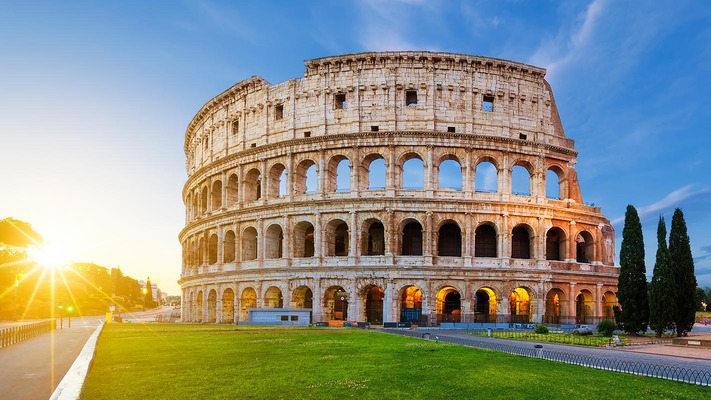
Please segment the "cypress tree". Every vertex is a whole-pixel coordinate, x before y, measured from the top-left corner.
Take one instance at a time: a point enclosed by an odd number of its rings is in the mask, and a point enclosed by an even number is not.
[[[675,293],[676,289],[675,285],[674,274],[671,263],[671,256],[666,243],[666,227],[664,218],[660,216],[659,220],[657,233],[658,245],[652,281],[650,287],[650,297],[649,301],[650,313],[650,326],[656,333],[657,337],[661,337],[664,331],[675,328],[673,322],[676,316]]]
[[[697,283],[694,271],[694,264],[688,235],[683,213],[678,207],[673,214],[669,242],[669,249],[671,257],[672,268],[674,273],[676,288],[675,292],[676,314],[675,320],[677,337],[686,336],[693,326],[695,318],[696,304],[696,291]]]
[[[152,294],[152,288],[150,280],[148,276],[145,290],[144,301],[144,306],[147,308],[153,308],[154,306],[154,302]]]
[[[623,330],[632,334],[646,330],[649,317],[649,312],[643,237],[641,223],[636,209],[628,204],[625,216],[625,222],[622,235],[622,241],[620,255],[620,271],[617,294],[621,308],[615,315],[618,324],[622,326]]]

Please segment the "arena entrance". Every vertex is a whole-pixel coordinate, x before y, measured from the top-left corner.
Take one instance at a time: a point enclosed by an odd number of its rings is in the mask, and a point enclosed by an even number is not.
[[[335,320],[343,321],[348,319],[348,311],[349,295],[341,286],[332,286],[325,291],[324,298],[324,321]]]
[[[293,298],[293,306],[296,308],[302,308],[313,309],[313,295],[312,291],[309,287],[305,286],[300,286],[294,291]]]
[[[495,292],[491,288],[485,287],[481,287],[475,294],[476,299],[475,314],[475,322],[488,323],[496,322],[497,316],[497,301]]]
[[[228,288],[223,292],[222,299],[222,317],[221,322],[224,323],[230,323],[230,324],[234,322],[234,293],[232,289]]]
[[[561,322],[561,317],[564,313],[566,303],[565,294],[561,289],[555,288],[549,291],[546,297],[546,307],[543,322],[549,324],[556,324],[567,323],[567,321]]]
[[[439,290],[436,297],[437,301],[436,306],[437,318],[437,322],[461,322],[461,295],[454,287],[448,286]]]
[[[365,297],[365,318],[366,322],[376,325],[381,325],[383,321],[383,303],[384,293],[381,287],[374,286],[369,286],[364,290],[363,297]]]
[[[593,307],[594,303],[591,291],[585,290],[581,290],[576,297],[576,324],[588,324],[593,323]]]
[[[512,291],[509,301],[511,319],[510,322],[515,323],[530,323],[530,309],[531,303],[530,295],[527,289],[522,287],[518,287]]]
[[[400,298],[400,322],[420,323],[422,311],[422,292],[417,286],[407,286],[402,291]]]
[[[250,287],[243,289],[242,295],[240,301],[240,321],[248,321],[248,308],[256,308],[257,304],[256,299],[256,293],[254,289]]]

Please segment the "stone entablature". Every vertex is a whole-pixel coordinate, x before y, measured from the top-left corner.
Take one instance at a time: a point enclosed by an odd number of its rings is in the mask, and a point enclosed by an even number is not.
[[[564,135],[550,88],[543,78],[546,70],[508,61],[442,53],[406,52],[356,54],[308,61],[305,77],[272,86],[257,76],[238,84],[204,105],[186,131],[187,181],[183,190],[187,223],[180,235],[183,252],[182,283],[185,321],[230,322],[244,320],[249,307],[311,307],[315,319],[358,319],[376,323],[398,319],[432,324],[442,320],[541,322],[577,322],[611,315],[618,270],[614,266],[614,231],[598,207],[583,204],[575,169],[577,151]],[[348,294],[348,302],[334,301],[335,293]]]

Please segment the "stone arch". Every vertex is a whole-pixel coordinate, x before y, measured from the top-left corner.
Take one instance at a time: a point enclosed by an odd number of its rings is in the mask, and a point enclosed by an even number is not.
[[[314,226],[310,222],[302,221],[295,225],[293,231],[294,235],[293,240],[293,257],[299,258],[308,257],[314,257],[315,253]]]
[[[293,190],[295,194],[308,194],[315,193],[318,189],[318,167],[316,162],[310,159],[305,159],[299,163],[295,171],[293,182],[294,187]]]
[[[438,176],[437,187],[440,189],[449,189],[461,191],[463,187],[463,174],[461,162],[455,155],[449,154],[441,158],[437,166],[437,178]]]
[[[494,193],[498,192],[498,168],[496,162],[493,158],[486,157],[481,159],[476,163],[475,170],[475,192],[481,192]]]
[[[333,219],[326,224],[324,232],[325,236],[326,252],[327,256],[349,256],[349,228],[347,223],[340,219]]]
[[[423,255],[423,229],[420,222],[413,218],[409,218],[402,221],[400,225],[401,239],[401,255],[406,255],[419,256]]]
[[[546,194],[546,198],[553,199],[559,199],[561,200],[567,198],[566,178],[564,169],[557,165],[548,166],[545,176],[546,182],[545,186]]]
[[[213,289],[209,291],[207,301],[208,310],[207,311],[207,323],[216,323],[217,297],[217,292]]]
[[[592,294],[589,290],[585,289],[581,289],[576,295],[575,301],[576,319],[576,324],[584,324],[593,323],[594,311],[594,299]]]
[[[313,309],[313,291],[307,286],[303,285],[296,288],[293,293],[292,299],[292,303],[295,308],[302,308]]]
[[[240,320],[244,321],[248,321],[248,308],[257,308],[257,302],[256,291],[251,287],[247,287],[243,289],[242,294],[240,300],[241,309],[240,310]]]
[[[198,321],[197,316],[197,304],[195,291],[194,290],[190,292],[189,299],[190,300],[189,307],[189,321],[193,322],[197,322]]]
[[[338,155],[331,157],[328,164],[326,182],[326,191],[331,192],[346,192],[350,191],[350,181],[351,163],[348,157],[344,155]]]
[[[235,261],[236,254],[235,249],[236,251],[236,238],[235,233],[231,230],[227,230],[223,242],[223,263],[230,263]]]
[[[228,288],[223,291],[222,298],[222,318],[221,322],[230,324],[234,322],[234,299],[235,301],[234,291],[230,288]]]
[[[376,153],[372,153],[365,157],[362,162],[360,168],[361,168],[360,179],[361,180],[359,190],[377,190],[386,188],[387,164],[383,155]]]
[[[554,226],[547,231],[546,236],[546,260],[561,261],[566,260],[566,250],[567,248],[565,231],[563,229]]]
[[[475,257],[481,257],[496,258],[498,253],[497,234],[494,223],[487,222],[479,225],[475,230]]]
[[[244,201],[255,201],[260,199],[262,195],[262,179],[261,172],[256,168],[252,168],[247,173],[243,182]]]
[[[264,294],[264,308],[283,308],[283,298],[281,289],[276,286],[271,286],[267,288]]]
[[[226,201],[228,206],[233,206],[239,203],[239,181],[237,176],[235,173],[231,173],[228,179],[226,190]]]
[[[206,250],[205,239],[202,237],[199,238],[198,247],[198,266],[201,266],[205,264],[205,258]]]
[[[282,227],[278,224],[270,224],[265,233],[265,252],[264,259],[278,259],[283,257],[283,249],[284,237]]]
[[[613,307],[618,304],[617,298],[615,293],[611,291],[606,291],[603,295],[601,300],[602,302],[602,318],[607,319],[614,320],[614,316]]]
[[[242,247],[241,251],[242,257],[242,261],[248,261],[257,259],[258,253],[258,233],[255,228],[250,226],[245,229],[242,234]]]
[[[380,286],[374,285],[367,285],[361,292],[361,296],[364,306],[364,315],[365,321],[375,325],[381,325],[383,321],[383,307],[384,291]]]
[[[211,203],[210,210],[219,210],[222,206],[222,182],[219,180],[217,180],[212,183],[211,198]]]
[[[614,265],[614,259],[615,249],[614,242],[615,234],[614,230],[611,225],[604,225],[601,230],[602,239],[602,245],[600,246],[602,253],[600,256],[600,261],[605,265]]]
[[[497,308],[498,300],[496,291],[490,287],[485,286],[478,289],[475,293],[475,297],[476,301],[475,306],[475,321],[489,323],[497,322]]]
[[[533,181],[531,172],[534,168],[528,162],[520,161],[514,164],[511,168],[511,193],[515,195],[526,196],[530,196],[532,193],[532,187]]]
[[[509,299],[509,304],[511,320],[512,323],[530,323],[532,299],[531,293],[529,289],[525,287],[516,287],[511,293]]]
[[[422,317],[422,301],[423,293],[421,289],[414,285],[408,285],[401,289],[398,297],[400,301],[399,300],[400,321],[402,322],[419,323]]]
[[[348,320],[348,307],[349,299],[347,293],[344,288],[340,286],[330,286],[325,291],[323,300],[324,320]],[[335,295],[339,293],[339,297]]]
[[[278,198],[286,196],[286,168],[283,164],[279,163],[274,163],[269,170],[269,182],[268,191],[269,189],[268,198]]]
[[[362,237],[361,250],[364,256],[371,256],[385,255],[385,229],[383,223],[379,220],[375,218],[369,218],[364,221],[362,225]]]
[[[201,214],[206,214],[208,210],[208,190],[207,186],[203,186],[201,190],[201,194],[200,207]]]
[[[461,230],[458,224],[452,220],[448,220],[441,224],[438,233],[438,256],[462,257],[462,237]]]
[[[553,288],[546,294],[545,314],[543,320],[544,323],[553,324],[559,324],[567,322],[560,317],[566,317],[567,301],[565,291],[558,288]]]
[[[400,157],[399,167],[400,173],[398,176],[399,180],[397,187],[404,189],[421,190],[425,188],[425,164],[422,157],[417,152],[409,152]]]
[[[436,306],[437,322],[461,322],[461,300],[462,300],[460,291],[456,288],[452,286],[444,286],[437,291],[436,298]]]
[[[594,240],[593,236],[589,231],[583,230],[577,234],[575,243],[576,245],[576,261],[580,263],[588,263],[592,262],[595,258],[595,251]]]
[[[202,290],[200,290],[197,295],[196,312],[196,317],[195,321],[198,322],[203,322],[203,299],[204,295]]]
[[[213,265],[217,263],[218,243],[218,238],[217,234],[211,234],[209,238],[208,247],[208,264]]]
[[[534,258],[533,250],[535,247],[533,229],[528,225],[524,224],[520,224],[512,229],[511,244],[511,257],[519,259],[530,259]]]

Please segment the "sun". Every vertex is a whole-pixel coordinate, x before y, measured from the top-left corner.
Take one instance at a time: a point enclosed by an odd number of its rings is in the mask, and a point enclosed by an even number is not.
[[[28,252],[31,258],[39,264],[43,266],[54,268],[60,268],[69,264],[70,260],[66,251],[66,247],[53,242],[49,242],[39,246],[31,248]]]

